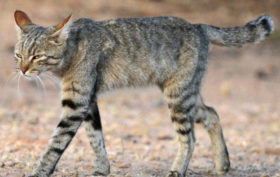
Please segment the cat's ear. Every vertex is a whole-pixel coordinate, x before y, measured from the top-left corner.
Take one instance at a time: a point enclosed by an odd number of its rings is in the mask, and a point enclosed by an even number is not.
[[[18,38],[19,37],[24,33],[28,32],[30,30],[33,23],[32,22],[25,12],[18,10],[16,10],[14,14],[14,16],[16,24],[16,29],[18,34]]]
[[[18,10],[16,10],[14,14],[15,21],[18,28],[19,27],[21,29],[25,28],[23,27],[29,24],[32,24],[32,22],[25,12]]]
[[[70,23],[71,15],[68,16],[68,17],[64,19],[61,23],[55,26],[54,32],[50,35],[51,37],[51,42],[56,44],[59,45],[63,44],[67,39],[68,37]]]

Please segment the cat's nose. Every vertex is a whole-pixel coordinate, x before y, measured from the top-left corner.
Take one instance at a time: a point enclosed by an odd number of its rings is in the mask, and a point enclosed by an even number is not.
[[[27,66],[23,66],[20,68],[23,74],[25,74],[28,69],[28,67]]]

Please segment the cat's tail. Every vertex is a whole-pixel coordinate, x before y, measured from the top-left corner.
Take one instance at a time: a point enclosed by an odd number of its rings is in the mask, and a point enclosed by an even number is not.
[[[208,25],[202,25],[202,27],[206,32],[207,36],[208,36],[211,43],[222,46],[236,46],[240,47],[245,44],[248,43],[257,43],[261,41],[266,37],[273,32],[274,28],[274,24],[272,19],[271,17],[267,15],[263,15],[254,20],[250,21],[246,25],[241,27],[223,28],[216,27]]]

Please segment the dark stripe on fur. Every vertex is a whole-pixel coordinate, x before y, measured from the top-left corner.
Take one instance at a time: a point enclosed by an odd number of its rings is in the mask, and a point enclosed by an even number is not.
[[[214,108],[210,107],[211,106],[206,106],[206,109],[210,112],[214,113],[214,114],[218,115]]]
[[[71,126],[72,125],[68,122],[64,120],[62,120],[58,125],[58,127],[63,128],[67,128]]]
[[[90,114],[89,113],[85,119],[85,121],[90,122],[92,127],[95,129],[93,130],[102,130],[102,126],[99,112],[98,106],[96,102],[92,102],[91,105],[91,110],[93,113],[92,115]]]
[[[202,119],[200,118],[196,118],[195,121],[195,123],[199,123],[198,124],[202,122]]]
[[[65,151],[58,148],[52,147],[51,146],[50,151],[57,153],[55,154],[61,154]]]
[[[67,120],[74,121],[81,121],[82,119],[82,117],[78,116],[71,116],[67,118]]]
[[[189,87],[190,84],[189,84],[185,86],[184,86],[181,91],[177,92],[178,93],[173,93],[166,96],[169,97],[171,99],[175,99],[183,95],[184,92],[188,92],[187,94],[183,96],[183,100],[185,100],[185,98],[186,98],[193,95],[197,93],[197,92],[196,90],[192,91],[188,91]]]
[[[76,133],[70,130],[71,131],[67,131],[60,134],[61,135],[68,135],[72,137],[76,134]]]
[[[173,116],[172,115],[171,120],[172,122],[176,122],[180,124],[186,123],[188,120],[188,119],[183,117],[181,118]]]
[[[185,113],[189,113],[194,107],[195,109],[195,105],[193,105],[195,104],[191,105],[187,108]]]
[[[179,105],[183,104],[185,100],[186,101],[189,100],[192,96],[196,96],[197,92],[198,91],[192,91],[194,92],[190,92],[185,95],[183,95],[180,99],[179,97],[180,100],[176,103],[169,103],[168,106],[169,108],[173,108],[178,106]]]
[[[66,106],[70,108],[75,110],[76,109],[81,106],[81,104],[75,103],[70,99],[66,99],[62,100],[62,106],[65,107]]]
[[[93,112],[94,121],[93,119],[92,126],[93,126],[95,130],[101,130],[102,128],[101,120],[100,117],[99,110],[97,106],[96,104]]]
[[[194,107],[195,109],[195,106],[196,105],[192,104],[190,105],[186,108],[183,107],[178,105],[179,106],[170,107],[173,109],[174,113],[186,113],[186,114],[190,112]]]
[[[92,116],[89,114],[88,114],[85,120],[86,121],[91,121],[91,124],[95,131],[96,130],[101,130],[102,128],[101,121],[98,113],[98,117],[96,117],[97,115]]]
[[[178,129],[180,130],[176,130],[176,132],[182,135],[188,135],[191,131],[191,129],[184,130]]]

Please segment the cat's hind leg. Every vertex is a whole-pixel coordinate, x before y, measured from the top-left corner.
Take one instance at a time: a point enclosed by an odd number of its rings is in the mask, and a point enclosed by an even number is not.
[[[204,104],[202,99],[200,95],[198,98],[199,98],[198,103],[201,105],[198,108],[195,118],[196,123],[201,123],[207,131],[209,135],[211,140],[212,148],[215,154],[215,162],[217,173],[222,174],[226,173],[230,168],[230,163],[228,151],[226,145],[223,134],[221,125],[219,119],[218,115],[214,108],[204,105]]]
[[[95,163],[92,175],[97,176],[105,176],[109,174],[110,172],[110,165],[109,161],[107,157],[107,153],[105,147],[102,129],[102,125],[101,123],[100,116],[96,100],[93,100],[90,106],[90,109],[88,114],[85,120],[85,126],[88,138],[91,146],[95,154]]]

